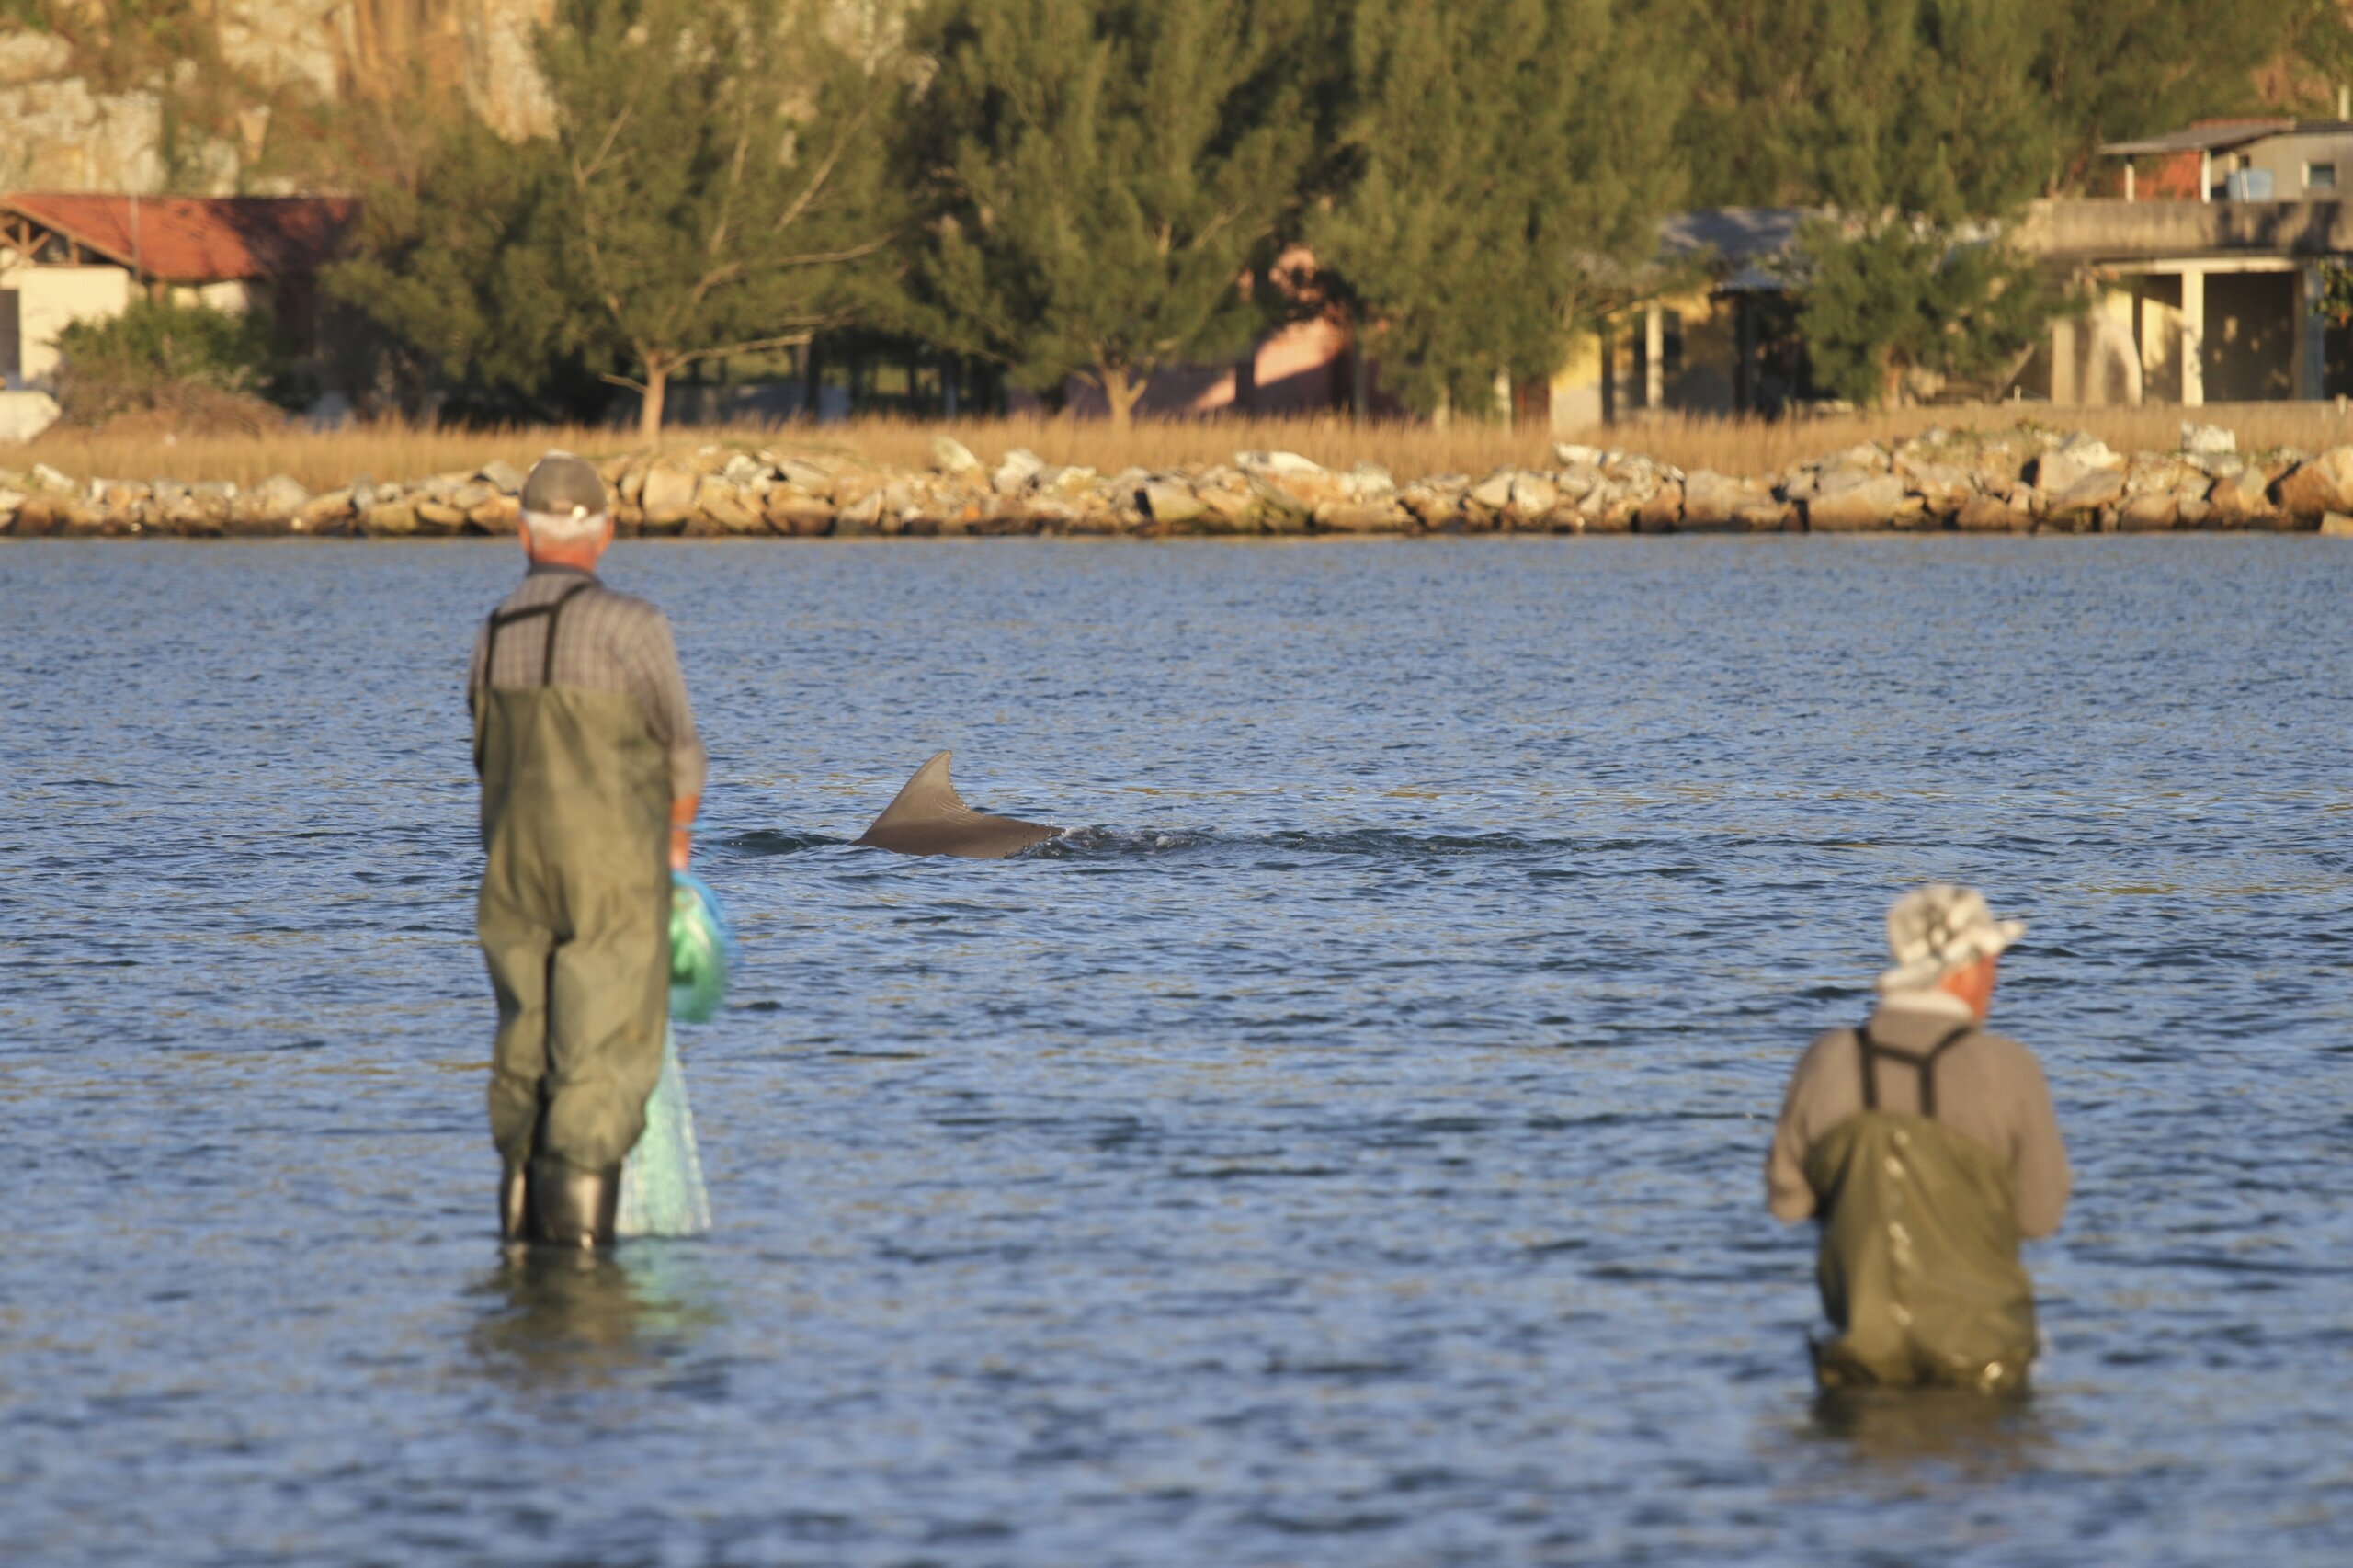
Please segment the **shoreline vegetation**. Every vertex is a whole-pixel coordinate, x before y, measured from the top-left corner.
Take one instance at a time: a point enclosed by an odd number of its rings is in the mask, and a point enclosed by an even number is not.
[[[1124,431],[1069,417],[682,429],[645,445],[628,431],[597,427],[454,428],[387,426],[234,437],[58,431],[29,446],[0,446],[0,533],[11,537],[440,537],[513,533],[522,470],[551,447],[591,457],[614,488],[625,536],[1226,535],[1859,531],[2086,532],[2263,528],[2353,534],[2353,411],[2308,403],[2088,411],[2011,404],[1910,409],[1782,422],[1674,418],[1630,422],[1570,441],[1496,425],[1356,425],[1338,419],[1140,423]]]

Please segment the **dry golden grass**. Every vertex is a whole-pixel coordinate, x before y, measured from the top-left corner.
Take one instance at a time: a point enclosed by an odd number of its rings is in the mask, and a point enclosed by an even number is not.
[[[505,430],[477,430],[378,424],[325,433],[297,429],[250,436],[181,436],[176,438],[57,429],[27,445],[0,444],[0,468],[22,472],[41,461],[78,479],[104,478],[140,481],[165,477],[188,483],[227,481],[248,486],[278,473],[289,474],[314,492],[335,488],[364,473],[381,481],[410,480],[445,472],[473,469],[498,458],[523,468],[552,446],[599,457],[632,449],[630,434],[592,427],[536,427]]]
[[[1463,421],[1445,429],[1399,423],[1353,424],[1336,415],[1308,418],[1142,422],[1121,436],[1102,422],[1048,417],[932,422],[877,418],[835,426],[685,429],[667,431],[660,446],[676,451],[710,445],[856,460],[884,467],[927,467],[936,437],[951,435],[993,466],[1013,447],[1029,448],[1047,461],[1102,469],[1203,467],[1249,449],[1292,450],[1333,468],[1376,461],[1403,480],[1441,473],[1483,474],[1505,466],[1545,466],[1552,436]],[[285,472],[314,491],[335,488],[364,473],[387,482],[476,468],[496,458],[522,468],[552,447],[598,458],[642,449],[634,430],[549,426],[478,430],[380,424],[325,433],[297,430],[246,437],[137,437],[59,430],[28,445],[0,445],[0,469],[23,471],[40,460],[74,477],[255,483]],[[1861,441],[1903,438],[1931,427],[1996,434],[2025,419],[2058,429],[2087,428],[2120,450],[2173,450],[2186,412],[2177,408],[2086,410],[1999,404],[1897,410],[1794,421],[1670,415],[1574,433],[1570,439],[1640,451],[1679,466],[1761,477]],[[2237,431],[2244,451],[2353,443],[2353,415],[2324,403],[2210,406],[2194,416]]]

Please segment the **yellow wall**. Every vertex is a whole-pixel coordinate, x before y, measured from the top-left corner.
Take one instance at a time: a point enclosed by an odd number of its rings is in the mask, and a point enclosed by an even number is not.
[[[1681,355],[1672,372],[1663,377],[1662,408],[1726,414],[1735,410],[1738,351],[1735,307],[1731,299],[1717,299],[1705,290],[1661,298],[1659,307],[1680,319]],[[1604,360],[1598,334],[1580,334],[1567,363],[1551,383],[1552,427],[1563,434],[1599,425],[1604,414]],[[1638,308],[1612,320],[1608,328],[1613,351],[1609,366],[1616,379],[1609,403],[1620,419],[1643,414],[1647,382],[1641,362],[1645,333],[1645,311]],[[1677,335],[1671,326],[1665,336]]]
[[[48,390],[57,361],[55,336],[67,324],[77,320],[111,317],[122,313],[131,297],[130,274],[123,268],[105,266],[64,267],[15,265],[0,269],[0,290],[15,290],[19,296],[22,371],[20,385]]]

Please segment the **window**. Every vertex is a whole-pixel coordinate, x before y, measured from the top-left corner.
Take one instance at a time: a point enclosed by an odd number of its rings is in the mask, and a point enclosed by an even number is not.
[[[17,390],[22,373],[21,345],[20,292],[15,290],[0,290],[0,389]]]
[[[2325,163],[2308,163],[2305,166],[2305,188],[2311,191],[2335,191],[2337,187],[2337,166],[2334,162]]]

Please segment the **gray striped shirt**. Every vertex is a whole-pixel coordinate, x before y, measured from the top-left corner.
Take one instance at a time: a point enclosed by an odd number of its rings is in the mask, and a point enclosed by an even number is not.
[[[607,590],[594,576],[569,567],[538,564],[497,608],[499,614],[551,603],[578,583],[592,585],[568,601],[562,614],[550,683],[559,687],[625,692],[634,698],[655,739],[667,750],[672,798],[699,797],[706,782],[707,758],[699,737],[668,622],[660,610],[642,599]],[[538,687],[545,666],[548,617],[537,617],[505,628],[498,636],[495,667],[488,672],[488,683],[501,689]],[[468,676],[469,709],[484,681],[489,632],[487,620],[478,631]]]

